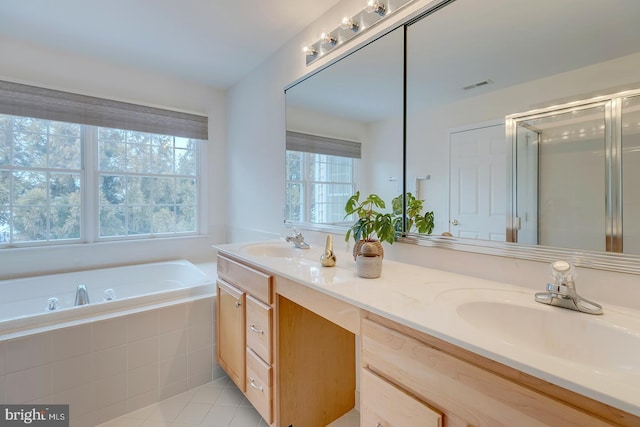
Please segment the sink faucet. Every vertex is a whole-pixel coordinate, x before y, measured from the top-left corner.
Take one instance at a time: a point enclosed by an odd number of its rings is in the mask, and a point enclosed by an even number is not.
[[[75,306],[77,306],[89,304],[89,297],[86,285],[82,284],[78,284],[75,299]]]
[[[602,306],[579,296],[576,290],[574,269],[567,261],[556,261],[552,263],[552,272],[554,279],[554,283],[547,284],[546,292],[539,292],[534,295],[537,302],[569,309],[585,313],[598,315],[603,313]]]
[[[303,236],[296,228],[292,228],[291,234],[290,235],[286,237],[286,241],[289,242],[293,243],[294,247],[302,249],[309,249],[310,245],[304,241],[304,237]]]

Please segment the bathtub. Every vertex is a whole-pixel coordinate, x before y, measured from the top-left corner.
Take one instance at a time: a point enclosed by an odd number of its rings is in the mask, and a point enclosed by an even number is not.
[[[224,374],[215,361],[215,289],[213,264],[201,266],[209,275],[186,260],[172,261],[0,281],[0,404],[24,404],[36,402],[70,404],[70,427],[94,426],[206,383]],[[90,297],[90,304],[74,307],[77,284],[85,284]],[[58,297],[59,309],[46,311],[48,299]],[[116,300],[105,301],[104,296],[107,289],[114,290]]]
[[[0,338],[10,338],[27,333],[34,333],[79,322],[106,318],[112,315],[121,315],[133,311],[181,301],[190,298],[212,296],[215,291],[215,285],[202,271],[193,264],[185,260],[170,261],[91,270],[0,281]],[[79,284],[84,284],[88,291],[90,303],[86,305],[74,306],[76,289]],[[57,298],[57,309],[48,310],[50,298]]]

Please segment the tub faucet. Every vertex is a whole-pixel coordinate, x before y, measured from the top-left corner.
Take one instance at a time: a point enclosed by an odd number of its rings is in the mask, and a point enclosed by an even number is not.
[[[286,241],[294,244],[294,247],[302,249],[309,249],[310,245],[304,241],[304,237],[303,236],[296,228],[293,228],[290,235],[286,237]]]
[[[585,313],[598,315],[603,313],[602,306],[579,296],[576,290],[573,267],[567,261],[555,261],[552,265],[552,272],[554,279],[554,283],[547,284],[546,292],[539,292],[534,295],[537,302],[569,309]]]
[[[85,284],[78,284],[75,299],[75,306],[85,305],[90,303],[88,292]]]

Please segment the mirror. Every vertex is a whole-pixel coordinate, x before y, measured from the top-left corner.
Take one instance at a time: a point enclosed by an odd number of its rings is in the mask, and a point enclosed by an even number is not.
[[[598,97],[593,105],[583,106],[598,96],[640,88],[640,24],[640,1],[597,2],[544,0],[458,0],[407,26],[407,163],[406,168],[407,190],[426,200],[426,207],[436,213],[434,234],[451,233],[459,243],[508,251],[525,246],[505,243],[512,242],[594,252],[623,250],[625,254],[640,254],[638,246],[616,242],[612,233],[629,243],[640,233],[640,225],[629,209],[638,203],[628,189],[633,182],[640,125],[636,108],[638,97],[623,96],[609,105]],[[542,252],[527,248],[530,257],[538,259]],[[629,166],[624,168],[609,166],[610,161]],[[510,127],[512,119],[518,119],[516,128]],[[520,147],[528,139],[528,148]]]
[[[287,135],[285,220],[293,223],[333,225],[344,224],[344,207],[348,198],[358,190],[365,195],[371,193],[379,194],[387,204],[387,209],[391,210],[391,199],[402,193],[403,113],[403,29],[399,28],[381,37],[316,73],[286,89],[286,125]]]

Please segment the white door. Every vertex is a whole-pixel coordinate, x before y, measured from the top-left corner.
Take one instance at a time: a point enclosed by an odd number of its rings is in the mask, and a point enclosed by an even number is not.
[[[506,241],[506,187],[508,152],[504,124],[490,126],[450,133],[450,215],[449,228],[452,235],[460,237],[499,241]]]

